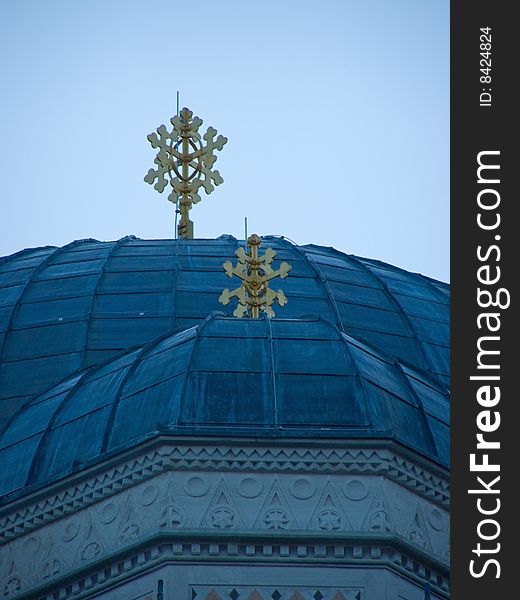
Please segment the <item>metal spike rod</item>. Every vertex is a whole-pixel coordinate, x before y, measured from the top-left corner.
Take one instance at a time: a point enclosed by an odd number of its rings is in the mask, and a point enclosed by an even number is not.
[[[178,237],[184,239],[193,239],[193,223],[188,216],[193,205],[201,201],[199,191],[202,186],[206,194],[210,194],[223,180],[218,170],[212,170],[217,158],[213,152],[222,150],[228,139],[220,134],[216,138],[217,130],[210,126],[202,137],[198,131],[203,122],[199,117],[193,115],[192,111],[185,106],[178,115],[169,119],[173,127],[170,132],[164,124],[158,127],[156,131],[147,136],[153,148],[159,150],[154,161],[156,167],[149,170],[143,180],[153,186],[161,194],[169,183],[172,189],[167,199],[178,206],[180,215],[178,226]]]

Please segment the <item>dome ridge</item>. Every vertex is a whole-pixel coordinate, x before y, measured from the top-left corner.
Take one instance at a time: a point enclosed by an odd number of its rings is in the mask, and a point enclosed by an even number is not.
[[[137,239],[132,236],[126,236],[113,243],[112,247],[106,255],[103,261],[100,273],[92,295],[85,329],[85,346],[88,344],[89,327],[93,319],[94,309],[101,283],[104,277],[109,263],[116,250],[120,247],[123,242],[129,239]],[[86,354],[84,351],[81,362],[82,366],[86,366]]]
[[[385,294],[385,295],[389,300],[397,309],[401,309],[401,307],[393,296],[389,291],[388,287],[383,279],[379,277],[363,263],[363,261],[352,255],[349,255],[350,259],[363,267],[366,272],[371,273],[369,274],[380,283]],[[414,338],[418,341],[419,340],[418,333],[413,324],[404,311],[403,310],[402,315],[404,320],[412,333]],[[431,369],[422,346],[419,342],[417,345],[423,359],[423,366],[429,373]]]

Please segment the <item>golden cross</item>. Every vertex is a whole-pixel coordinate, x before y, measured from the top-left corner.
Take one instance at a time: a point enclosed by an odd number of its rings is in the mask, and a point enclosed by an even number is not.
[[[192,111],[184,107],[177,116],[169,119],[173,127],[170,133],[163,124],[147,137],[153,147],[159,150],[154,162],[157,167],[150,169],[144,179],[158,191],[162,193],[168,183],[167,176],[172,189],[167,199],[178,205],[180,216],[178,227],[179,238],[193,239],[193,223],[189,218],[189,212],[193,204],[200,202],[201,198],[198,192],[201,186],[209,194],[224,181],[217,170],[211,170],[217,158],[214,154],[215,150],[221,151],[228,139],[220,134],[215,140],[217,130],[210,126],[202,138],[198,131],[203,122],[199,117],[193,117]]]
[[[232,315],[239,318],[246,317],[258,318],[261,310],[270,318],[275,316],[272,305],[276,299],[279,305],[283,306],[287,303],[287,299],[282,290],[275,291],[269,288],[269,281],[276,277],[285,278],[292,268],[287,262],[282,262],[278,270],[273,270],[271,264],[277,254],[272,248],[267,248],[263,256],[259,256],[258,250],[263,240],[256,234],[252,234],[246,241],[250,249],[249,255],[241,248],[235,253],[238,259],[237,265],[233,266],[231,261],[227,261],[222,265],[228,277],[237,276],[242,282],[241,286],[233,290],[224,289],[219,299],[220,303],[227,305],[234,296],[238,299],[238,304]]]

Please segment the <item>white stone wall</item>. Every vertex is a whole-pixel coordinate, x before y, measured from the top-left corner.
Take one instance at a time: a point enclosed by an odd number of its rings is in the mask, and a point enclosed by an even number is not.
[[[41,496],[33,503],[28,499],[15,504],[0,517],[4,542],[0,555],[0,593],[6,598],[52,598],[51,589],[59,593],[59,598],[89,598],[101,592],[103,598],[146,598],[149,572],[166,562],[173,563],[164,576],[170,590],[176,580],[185,582],[181,597],[191,600],[205,600],[211,590],[207,586],[223,585],[210,600],[227,600],[225,586],[247,585],[238,600],[258,600],[269,597],[268,586],[285,586],[280,600],[306,598],[307,588],[297,586],[304,562],[312,572],[311,587],[329,585],[332,600],[357,600],[348,588],[353,580],[359,581],[360,600],[389,597],[398,600],[424,599],[417,594],[427,580],[438,597],[447,597],[446,569],[449,562],[449,514],[443,498],[445,488],[439,478],[388,451],[369,451],[361,454],[313,449],[315,464],[308,464],[309,449],[236,449],[230,453],[201,446],[190,449],[191,461],[171,460],[173,449],[166,447],[117,465],[106,465],[85,482]],[[134,596],[112,590],[129,578],[136,587]],[[388,596],[367,595],[367,586],[388,586]],[[186,590],[197,582],[201,596],[194,598]],[[267,585],[259,597],[250,598],[255,586]],[[269,562],[271,566],[254,568],[250,565]],[[293,580],[283,579],[282,573],[292,574]]]

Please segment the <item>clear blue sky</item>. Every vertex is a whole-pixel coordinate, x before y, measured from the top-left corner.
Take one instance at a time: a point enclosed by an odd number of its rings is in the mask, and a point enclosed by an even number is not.
[[[176,90],[180,90],[182,103],[230,139],[215,163],[225,182],[192,211],[196,237],[215,237],[226,232],[242,238],[244,216],[248,217],[250,233],[281,234],[300,244],[315,243],[363,256],[375,258],[446,281],[449,275],[449,0],[257,0],[201,0],[197,2],[128,0],[2,0],[0,7],[0,211],[0,256],[38,245],[62,245],[80,237],[112,240],[130,234],[145,238],[173,237],[173,206],[142,180],[155,156],[145,136],[176,112]]]

